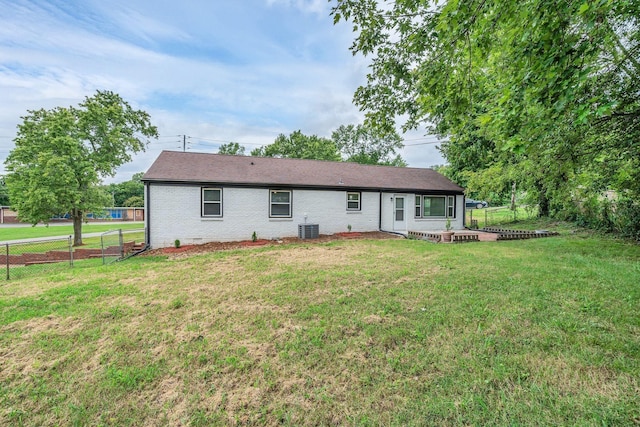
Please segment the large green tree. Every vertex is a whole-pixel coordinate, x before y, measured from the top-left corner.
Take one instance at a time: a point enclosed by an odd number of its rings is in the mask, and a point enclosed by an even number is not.
[[[333,12],[335,21],[350,20],[357,34],[351,50],[371,57],[371,66],[367,84],[356,90],[355,102],[367,112],[368,121],[392,130],[399,119],[406,129],[425,126],[450,139],[442,148],[456,176],[473,184],[483,180],[477,174],[504,172],[504,188],[513,180],[540,204],[542,214],[571,211],[577,189],[589,189],[593,195],[612,187],[623,197],[638,198],[640,177],[640,65],[639,0],[570,0],[559,2],[540,0],[447,0],[443,1],[399,0],[384,3],[374,0],[337,0]]]
[[[8,190],[6,186],[5,180],[3,176],[0,176],[0,206],[10,206]]]
[[[373,164],[397,166],[406,166],[406,162],[395,152],[403,147],[402,139],[395,131],[382,133],[367,125],[354,125],[342,125],[333,132],[331,138],[334,142],[342,154],[345,161],[366,164]]]
[[[117,183],[112,183],[104,187],[106,192],[110,194],[112,198],[109,204],[118,207],[129,206],[124,202],[133,197],[144,198],[144,185],[141,180],[145,172],[139,172],[134,174],[130,180]]]
[[[251,151],[251,156],[310,159],[327,160],[337,161],[341,160],[340,153],[336,145],[332,140],[314,135],[308,136],[297,130],[287,136],[280,134],[272,144],[259,147]]]
[[[244,155],[245,153],[245,147],[236,142],[231,142],[223,144],[219,147],[218,154],[235,155]]]
[[[157,128],[151,125],[149,116],[146,112],[134,109],[118,95],[109,91],[98,91],[95,95],[88,97],[77,107],[59,107],[49,110],[30,111],[19,125],[14,148],[5,161],[7,171],[6,180],[13,208],[17,210],[19,218],[32,223],[47,222],[55,215],[69,213],[73,219],[74,231],[74,245],[82,245],[82,224],[85,213],[98,210],[110,203],[111,198],[100,186],[102,177],[114,175],[118,167],[132,159],[132,154],[145,150],[148,138],[157,136]]]
[[[123,201],[123,206],[128,207],[140,207],[144,206],[144,201],[143,197],[139,196],[133,196]]]

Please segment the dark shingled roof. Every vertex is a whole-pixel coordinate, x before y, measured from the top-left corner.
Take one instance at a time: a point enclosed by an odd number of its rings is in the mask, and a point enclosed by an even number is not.
[[[147,182],[186,183],[251,186],[273,186],[319,188],[341,188],[350,189],[423,192],[430,191],[462,194],[463,189],[439,173],[431,169],[365,165],[348,162],[336,162],[316,160],[271,158],[261,157],[163,151],[141,179]]]

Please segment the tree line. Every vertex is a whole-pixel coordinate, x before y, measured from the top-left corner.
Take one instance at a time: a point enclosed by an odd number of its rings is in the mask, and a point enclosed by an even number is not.
[[[403,147],[402,139],[395,130],[382,133],[367,125],[350,125],[340,125],[332,134],[330,138],[320,137],[316,135],[305,135],[299,130],[293,132],[289,135],[280,134],[273,143],[256,148],[250,152],[251,156],[309,159],[353,162],[363,164],[385,165],[403,167],[407,164],[397,152]],[[245,155],[245,147],[236,142],[231,142],[220,146],[218,154]]]
[[[560,2],[541,0],[452,0],[436,1],[408,0],[385,2],[373,0],[335,0],[332,12],[335,23],[349,22],[355,30],[352,52],[371,58],[366,84],[357,89],[353,101],[367,113],[367,120],[374,127],[391,130],[399,123],[403,129],[427,128],[449,140],[440,147],[448,164],[444,171],[469,191],[484,197],[508,198],[515,188],[526,202],[539,206],[540,215],[578,221],[583,224],[640,238],[640,63],[639,0],[568,0]]]

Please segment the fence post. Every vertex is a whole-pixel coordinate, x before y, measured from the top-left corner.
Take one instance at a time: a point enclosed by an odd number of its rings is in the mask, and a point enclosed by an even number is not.
[[[9,258],[9,243],[6,243],[6,280],[9,280],[10,278],[10,274],[9,269],[10,265]]]
[[[101,249],[103,265],[105,265],[105,257],[104,240],[104,234],[106,233],[102,233],[100,237],[101,243]]]
[[[485,226],[486,226],[490,225],[488,223],[488,212],[486,208],[484,212],[485,214]]]
[[[72,240],[72,236],[70,235],[68,239],[69,250],[70,260],[70,266],[73,267],[73,251]]]
[[[120,258],[123,259],[124,259],[125,252],[124,249],[123,234],[122,229],[120,229],[118,230],[119,238],[120,254]]]

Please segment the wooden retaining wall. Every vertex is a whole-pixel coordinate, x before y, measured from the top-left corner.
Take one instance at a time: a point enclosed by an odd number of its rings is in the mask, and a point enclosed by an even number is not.
[[[476,234],[455,234],[452,236],[454,244],[455,243],[470,242],[478,242],[480,237]]]
[[[560,235],[556,232],[551,232],[544,230],[531,231],[529,230],[513,230],[494,227],[486,227],[481,230],[487,232],[494,233],[498,234],[497,240],[516,240],[547,237]]]
[[[408,231],[408,236],[414,238],[431,241],[436,243],[441,242],[442,236],[438,233],[424,232]]]

